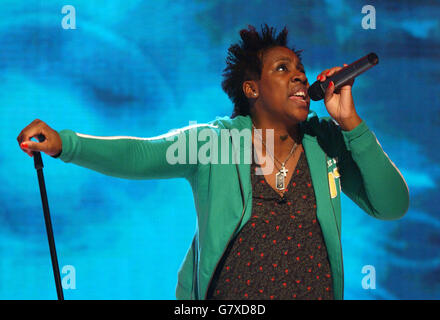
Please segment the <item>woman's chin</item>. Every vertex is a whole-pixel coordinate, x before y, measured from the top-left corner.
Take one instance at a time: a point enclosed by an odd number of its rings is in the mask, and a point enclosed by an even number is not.
[[[303,105],[299,105],[288,111],[290,112],[288,112],[289,118],[290,118],[296,122],[302,122],[306,120],[308,116],[309,112],[309,105],[305,106]]]

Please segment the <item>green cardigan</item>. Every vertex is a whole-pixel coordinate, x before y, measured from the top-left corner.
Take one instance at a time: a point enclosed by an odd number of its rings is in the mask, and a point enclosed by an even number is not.
[[[130,179],[160,179],[181,177],[187,179],[192,187],[197,215],[197,226],[194,238],[179,271],[176,295],[177,299],[204,299],[215,269],[228,244],[250,218],[252,210],[252,188],[250,174],[250,164],[244,155],[250,155],[251,137],[234,135],[244,129],[252,130],[252,122],[250,116],[239,116],[232,119],[228,117],[218,118],[210,123],[193,125],[153,138],[119,137],[100,137],[81,134],[68,130],[59,131],[62,141],[62,152],[59,159],[112,176]],[[320,118],[311,110],[307,120],[300,124],[300,129],[304,135],[302,142],[310,170],[317,203],[317,217],[320,224],[327,249],[332,273],[335,299],[343,299],[343,264],[341,242],[341,190],[368,214],[379,219],[390,220],[402,217],[409,208],[409,191],[403,176],[384,152],[375,136],[363,121],[351,131],[343,131],[330,117]],[[196,154],[208,156],[211,161],[201,161]]]

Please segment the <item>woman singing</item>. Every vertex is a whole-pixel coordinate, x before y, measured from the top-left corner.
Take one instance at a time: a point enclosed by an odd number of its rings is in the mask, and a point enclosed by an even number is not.
[[[356,111],[352,95],[352,82],[335,91],[332,82],[326,91],[324,103],[330,117],[320,118],[309,109],[308,82],[299,52],[287,47],[287,28],[278,34],[266,24],[259,33],[253,26],[240,31],[241,41],[229,48],[222,86],[234,104],[233,116],[218,118],[206,124],[191,125],[158,137],[151,138],[90,136],[69,130],[56,131],[40,120],[35,120],[21,131],[17,139],[22,150],[32,156],[32,151],[41,151],[67,163],[73,163],[112,176],[130,179],[186,178],[193,190],[197,214],[197,227],[193,241],[179,270],[176,297],[183,299],[343,299],[343,265],[341,243],[341,190],[370,216],[385,220],[398,219],[404,215],[409,205],[409,192],[404,178],[382,149],[376,138]],[[339,66],[322,71],[317,80],[324,81],[339,70]],[[200,161],[199,152],[206,149],[206,138],[209,137],[209,161]],[[45,141],[37,144],[29,139],[43,134]],[[251,161],[242,161],[241,155],[250,155]],[[237,139],[233,137],[236,132],[244,134]],[[206,137],[194,140],[202,132]],[[180,154],[178,162],[175,157],[176,152]]]

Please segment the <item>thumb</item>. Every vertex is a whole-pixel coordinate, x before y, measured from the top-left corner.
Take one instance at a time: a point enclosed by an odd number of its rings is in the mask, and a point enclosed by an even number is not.
[[[41,143],[37,142],[35,142],[28,140],[30,141],[26,141],[21,144],[21,147],[27,150],[32,151],[43,151],[46,143],[46,141]]]
[[[324,102],[328,102],[332,97],[334,92],[335,87],[333,81],[330,81],[328,86],[325,92]]]

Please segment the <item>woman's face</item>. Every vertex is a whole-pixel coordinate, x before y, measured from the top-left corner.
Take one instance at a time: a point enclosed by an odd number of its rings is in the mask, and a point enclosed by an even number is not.
[[[293,123],[297,123],[306,120],[309,111],[310,101],[307,91],[309,85],[304,68],[296,54],[290,49],[283,47],[274,47],[266,51],[263,56],[263,65],[260,80],[256,81],[258,88],[258,95],[254,105],[256,112],[263,112],[265,116],[269,116],[278,121]]]

